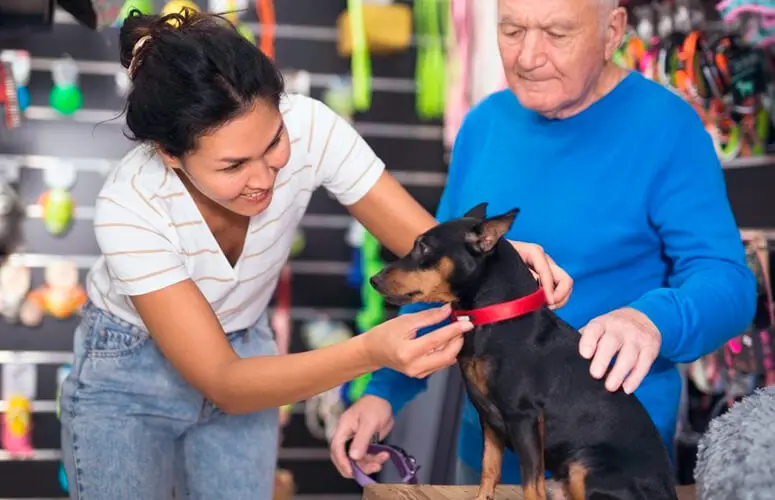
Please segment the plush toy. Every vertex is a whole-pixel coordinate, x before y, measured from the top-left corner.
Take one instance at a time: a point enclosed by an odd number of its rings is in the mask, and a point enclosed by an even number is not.
[[[0,178],[0,263],[2,263],[4,257],[11,253],[16,246],[20,237],[21,229],[21,225],[24,215],[24,211],[19,196],[9,183]],[[7,167],[0,165],[0,169]]]
[[[711,421],[708,429],[699,441],[696,466],[694,472],[698,500],[771,500],[775,491],[775,463],[773,451],[775,447],[775,433],[772,432],[775,421],[775,386],[755,392],[732,406],[727,412]]]
[[[47,265],[44,273],[45,281],[44,285],[30,292],[24,305],[30,309],[29,315],[21,318],[26,326],[38,326],[42,320],[43,315],[47,314],[58,319],[65,319],[75,313],[86,302],[86,292],[79,283],[78,268],[73,262],[63,259],[54,261]]]
[[[25,266],[15,265],[10,262],[7,262],[0,267],[0,312],[6,321],[10,323],[16,323],[19,318],[22,306],[29,291],[31,284],[30,270]]]

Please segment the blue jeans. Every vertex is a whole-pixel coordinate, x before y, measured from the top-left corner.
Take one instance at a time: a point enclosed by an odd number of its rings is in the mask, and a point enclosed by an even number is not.
[[[73,368],[62,386],[61,407],[63,461],[67,474],[71,498],[81,500],[149,499],[170,500],[174,489],[176,499],[212,499],[216,498],[268,500],[272,497],[278,445],[278,415],[275,409],[248,414],[228,415],[219,410],[183,379],[157,348],[147,332],[87,303],[75,335]],[[242,358],[276,354],[276,345],[265,315],[252,328],[228,334],[228,339],[236,353]]]

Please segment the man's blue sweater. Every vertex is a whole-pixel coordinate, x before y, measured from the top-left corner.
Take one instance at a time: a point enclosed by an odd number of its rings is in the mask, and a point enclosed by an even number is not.
[[[563,120],[551,120],[521,106],[508,89],[489,96],[468,113],[455,142],[447,183],[436,213],[439,221],[460,217],[479,202],[488,202],[489,217],[518,206],[520,212],[507,239],[538,243],[574,278],[574,289],[567,305],[556,312],[577,329],[596,317],[627,305],[641,311],[655,323],[662,335],[661,353],[636,393],[671,449],[682,383],[675,363],[689,362],[719,347],[732,336],[742,333],[752,321],[755,309],[755,280],[746,263],[739,232],[728,202],[722,171],[711,140],[694,110],[675,94],[633,72],[612,91],[579,114]],[[365,392],[389,400],[395,413],[426,387],[426,382],[385,368],[375,373]],[[483,441],[477,413],[466,397],[457,451],[464,463],[480,471]],[[519,483],[516,455],[507,451],[503,465],[503,483]],[[402,307],[402,314],[431,306],[427,304]]]

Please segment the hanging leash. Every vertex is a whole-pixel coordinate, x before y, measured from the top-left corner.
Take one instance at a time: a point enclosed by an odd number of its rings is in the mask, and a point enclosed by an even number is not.
[[[271,60],[275,60],[275,33],[276,25],[274,5],[274,0],[256,0],[256,10],[259,16],[259,20],[261,24],[260,50]]]

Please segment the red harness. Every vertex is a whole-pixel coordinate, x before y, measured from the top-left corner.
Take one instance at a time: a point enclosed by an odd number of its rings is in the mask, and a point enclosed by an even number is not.
[[[509,301],[471,310],[452,310],[451,315],[455,321],[470,321],[474,326],[492,323],[516,318],[523,315],[536,311],[546,305],[546,298],[544,290],[540,288],[535,292],[524,297]]]

